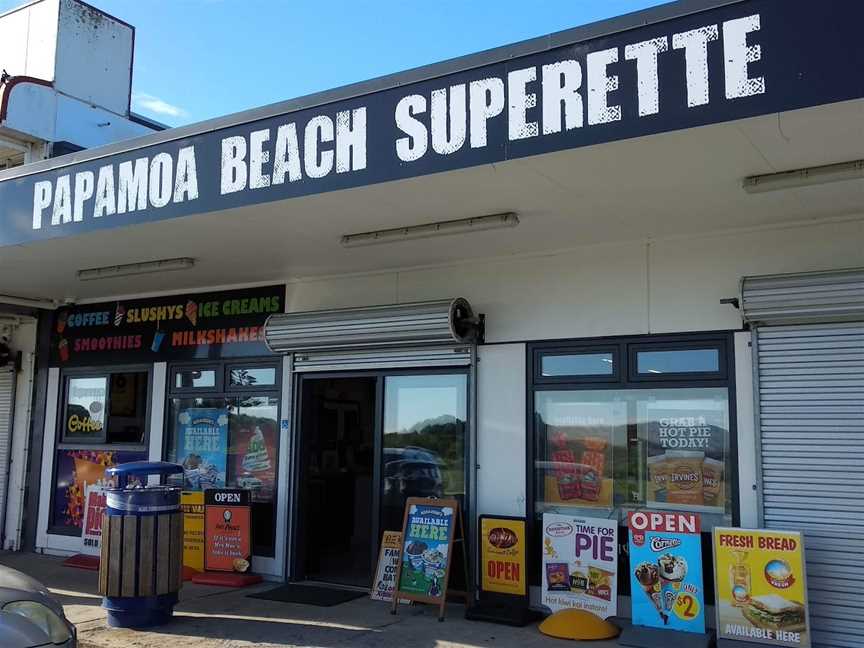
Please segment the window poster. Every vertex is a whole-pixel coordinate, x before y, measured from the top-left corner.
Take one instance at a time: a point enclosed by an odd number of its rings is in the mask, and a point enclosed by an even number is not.
[[[543,572],[542,604],[555,612],[563,609],[572,608],[587,610],[603,618],[617,615],[618,524],[616,519],[583,518],[557,514],[547,513],[543,515],[543,546],[542,550]]]
[[[276,421],[271,419],[238,416],[232,427],[232,437],[235,453],[232,457],[236,487],[250,489],[253,501],[272,501],[276,482],[277,450],[277,438]]]
[[[705,633],[704,598],[701,543],[701,523],[699,515],[694,513],[667,513],[641,511],[628,513],[632,624],[663,629],[699,633]]]
[[[591,508],[612,508],[614,487],[613,474],[613,446],[616,431],[626,425],[626,404],[621,402],[598,403],[582,402],[558,403],[549,413],[550,419],[545,427],[546,435],[546,460],[544,466],[545,502],[550,505],[561,504]]]
[[[647,467],[646,506],[674,510],[691,510],[707,513],[723,513],[726,509],[726,449],[728,434],[728,417],[725,403],[708,399],[688,401],[656,401],[640,403],[640,435],[647,445]]]
[[[224,487],[226,483],[226,477],[228,442],[228,408],[185,408],[178,413],[178,462],[182,464],[184,469],[184,479],[183,488],[189,490],[199,490]]]
[[[716,599],[717,638],[792,647],[807,648],[811,645],[807,599],[807,590],[803,538],[799,532],[768,530],[751,530],[715,527],[713,532]]]
[[[52,502],[52,528],[64,534],[77,535],[81,533],[84,523],[85,498],[87,487],[91,485],[108,486],[111,480],[106,481],[105,472],[107,468],[124,463],[147,460],[147,451],[119,451],[71,449],[60,449],[55,454],[55,473],[56,477]]]

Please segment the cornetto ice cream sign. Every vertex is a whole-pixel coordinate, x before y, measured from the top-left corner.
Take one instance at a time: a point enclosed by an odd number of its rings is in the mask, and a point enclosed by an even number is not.
[[[0,244],[10,244],[235,207],[370,184],[798,108],[864,96],[864,46],[856,30],[864,21],[864,3],[830,0],[817,3],[792,0],[751,0],[428,80],[155,145],[0,183]]]

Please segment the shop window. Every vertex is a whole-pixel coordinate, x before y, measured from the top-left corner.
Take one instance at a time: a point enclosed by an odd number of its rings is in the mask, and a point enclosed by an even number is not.
[[[178,369],[173,372],[173,389],[178,390],[212,390],[216,389],[220,386],[218,382],[219,371],[215,368],[190,368],[188,369]]]
[[[625,364],[611,383],[600,375],[596,381],[586,381],[577,373],[572,381],[549,384],[539,376],[548,357],[561,357],[560,342],[553,356],[546,355],[544,345],[535,345],[530,351],[535,363],[535,386],[533,393],[532,484],[532,508],[537,519],[546,511],[617,519],[625,525],[627,511],[642,509],[699,512],[705,529],[733,523],[734,477],[731,388],[725,378],[728,374],[725,339],[718,337],[706,342],[680,340],[646,343],[644,338],[612,342]],[[593,355],[580,341],[577,356]]]
[[[106,370],[101,371],[71,372],[64,377],[64,398],[60,408],[58,442],[54,458],[54,472],[49,529],[51,533],[76,536],[82,534],[83,510],[87,488],[109,484],[104,474],[107,468],[123,463],[147,459],[146,432],[148,417],[148,393],[149,375],[148,371]]]
[[[68,377],[66,381],[66,397],[63,419],[62,442],[72,444],[142,444],[145,439],[148,372],[125,372],[107,373],[100,375]]]
[[[254,392],[259,383],[250,383],[244,388],[237,384],[232,385],[231,394],[216,388],[195,390],[208,393],[189,394],[189,381],[175,382],[167,407],[167,460],[182,464],[184,469],[182,485],[185,490],[203,490],[208,488],[239,487],[251,490],[253,551],[255,555],[272,556],[275,551],[275,532],[278,449],[279,445],[278,388],[275,365],[249,367],[253,376],[267,382],[269,369],[273,379],[268,386],[272,393]],[[218,376],[227,371],[230,386],[233,371],[223,366],[209,369],[174,368],[173,376],[192,375],[197,372],[212,371]]]
[[[604,353],[553,354],[544,354],[541,359],[541,375],[545,377],[574,376],[612,376],[614,372],[614,366],[613,353]]]
[[[237,366],[239,367],[229,367],[228,374],[229,379],[228,384],[230,388],[261,388],[272,387],[277,384],[277,370],[275,366]]]

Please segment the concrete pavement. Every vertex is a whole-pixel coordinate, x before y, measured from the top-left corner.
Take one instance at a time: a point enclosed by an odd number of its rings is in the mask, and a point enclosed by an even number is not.
[[[449,606],[445,623],[437,622],[437,610],[427,606],[401,607],[398,616],[391,615],[386,604],[364,598],[329,608],[292,604],[248,598],[247,594],[275,587],[273,582],[239,590],[185,583],[173,623],[148,631],[108,629],[98,594],[96,573],[61,566],[62,560],[54,557],[22,553],[0,553],[0,563],[23,571],[45,583],[64,606],[67,616],[78,628],[81,648],[242,648],[253,646],[264,648],[305,647],[312,648],[374,647],[415,648],[475,648],[485,646],[531,648],[563,648],[577,643],[551,639],[540,634],[535,625],[519,628],[463,620],[464,608],[459,605]],[[611,648],[615,642],[591,642],[592,648]]]

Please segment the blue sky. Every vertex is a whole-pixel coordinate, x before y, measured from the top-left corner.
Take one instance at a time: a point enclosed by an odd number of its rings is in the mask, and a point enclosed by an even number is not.
[[[181,125],[319,91],[541,35],[660,4],[666,0],[461,0],[438,0],[434,2],[411,2],[404,0],[116,0],[88,0],[92,4],[137,27],[133,85],[133,110],[171,125]],[[0,12],[19,5],[22,0],[0,0]]]

